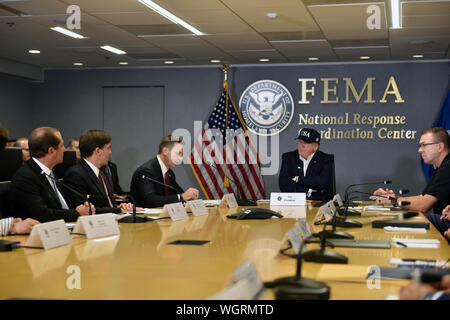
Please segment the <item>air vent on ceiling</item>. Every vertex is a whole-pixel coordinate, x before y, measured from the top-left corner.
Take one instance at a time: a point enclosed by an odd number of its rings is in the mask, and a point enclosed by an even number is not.
[[[127,56],[141,61],[163,60],[183,60],[185,59],[181,57],[171,53],[167,52],[168,53],[138,53],[132,54],[134,53],[128,53]]]
[[[159,24],[155,25],[116,25],[120,28],[135,35],[167,35],[182,34],[186,34],[186,29],[180,25],[172,24]]]
[[[302,32],[269,32],[261,33],[263,37],[264,37],[269,41],[282,41],[309,40],[313,40],[324,39],[322,32],[318,31],[306,31]]]
[[[334,49],[356,48],[363,47],[385,47],[389,46],[389,40],[387,39],[357,39],[353,40],[330,40],[329,42]]]

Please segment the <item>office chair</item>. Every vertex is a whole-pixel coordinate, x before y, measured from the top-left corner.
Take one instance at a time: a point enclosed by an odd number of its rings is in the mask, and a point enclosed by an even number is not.
[[[73,166],[77,163],[76,155],[76,151],[72,150],[65,150],[63,158],[63,162],[59,164],[56,165],[52,170],[56,176],[57,178],[62,179],[67,171]]]
[[[10,201],[9,197],[11,185],[11,181],[1,181],[0,184],[0,219],[12,216],[12,214],[10,208]]]
[[[336,187],[335,168],[335,163],[334,154],[330,154],[330,155],[332,158],[332,172],[330,184],[331,188],[330,193],[332,194],[327,194],[327,198],[323,200],[318,202],[319,203],[314,204],[314,207],[320,207],[325,204],[332,199],[336,193]]]
[[[11,147],[4,150],[5,151],[0,151],[0,181],[10,181],[15,173],[22,165],[23,158],[22,157],[22,149],[18,147]]]

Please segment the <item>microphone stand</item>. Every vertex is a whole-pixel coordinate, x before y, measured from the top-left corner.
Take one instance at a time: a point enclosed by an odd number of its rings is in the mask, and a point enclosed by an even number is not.
[[[322,232],[319,233],[320,237],[320,241],[307,241],[307,243],[320,243],[321,247],[318,249],[308,251],[303,254],[304,260],[305,261],[324,263],[331,263],[344,264],[348,263],[348,258],[336,252],[331,250],[325,249],[327,243],[334,249],[334,245],[326,240],[327,233],[325,229],[327,224],[325,224]],[[313,236],[317,236],[314,233]]]
[[[346,232],[340,230],[336,230],[337,222],[337,212],[334,212],[331,222],[328,222],[324,223],[324,227],[322,231],[318,233],[313,234],[314,237],[318,237],[322,238],[322,236],[327,237],[325,238],[350,239],[354,239],[354,236]],[[349,223],[351,223],[351,227],[359,226],[360,227],[363,225],[358,222],[353,220]],[[326,225],[331,225],[333,229],[329,230],[326,230]],[[339,226],[345,225],[345,223],[340,223],[341,225]]]
[[[140,177],[144,180],[148,180],[156,183],[169,188],[173,190],[179,194],[180,194],[180,199],[183,204],[185,203],[185,202],[182,197],[183,191],[182,189],[177,190],[177,189],[172,186],[169,185],[161,182],[155,179],[149,177],[145,175],[143,175]]]
[[[293,276],[283,277],[276,279],[270,283],[265,283],[265,287],[273,288],[277,299],[283,299],[281,300],[291,299],[300,300],[298,299],[313,300],[329,300],[330,288],[325,283],[309,278],[301,277],[302,256],[302,252],[305,241],[303,241],[298,253],[295,257],[297,261],[296,268],[296,274]]]
[[[345,191],[344,201],[344,205],[347,207],[352,206],[356,206],[356,204],[354,203],[350,203],[349,198],[349,192],[348,192],[351,187],[358,186],[369,185],[384,184],[386,185],[391,183],[391,181],[387,180],[379,182],[364,183],[358,184],[352,184],[347,187]]]
[[[136,207],[134,199],[131,195],[127,195],[127,199],[128,198],[132,201],[133,207],[132,216],[125,217],[119,220],[120,223],[140,223],[147,222],[148,220],[146,216],[142,217],[140,216],[136,216]]]
[[[50,175],[47,174],[43,171],[40,173],[51,179],[55,182],[55,184],[61,185],[63,187],[69,190],[79,196],[83,198],[88,202],[89,210],[89,215],[92,215],[91,202],[90,200],[91,196],[90,194],[86,194],[86,196],[71,187],[60,181],[59,181]],[[59,199],[58,195],[57,196]]]

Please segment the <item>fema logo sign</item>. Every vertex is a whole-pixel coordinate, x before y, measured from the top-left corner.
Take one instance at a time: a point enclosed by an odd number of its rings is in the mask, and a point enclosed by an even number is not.
[[[252,84],[242,93],[239,104],[242,116],[249,130],[254,133],[260,135],[268,136],[276,134],[284,130],[289,124],[292,119],[294,112],[293,100],[289,91],[281,84],[272,80],[261,80]]]

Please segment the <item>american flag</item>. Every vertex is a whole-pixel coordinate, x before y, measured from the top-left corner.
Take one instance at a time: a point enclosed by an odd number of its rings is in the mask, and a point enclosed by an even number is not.
[[[237,199],[264,199],[264,185],[261,173],[261,168],[258,153],[249,136],[241,118],[229,94],[225,83],[223,91],[200,135],[196,139],[190,157],[192,169],[207,199],[222,199],[223,195],[229,193],[234,193]]]

